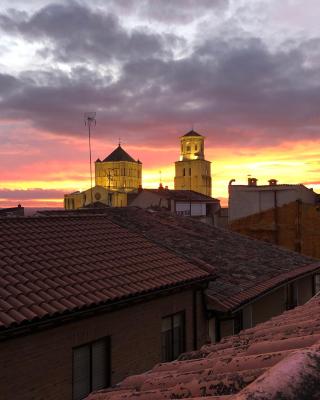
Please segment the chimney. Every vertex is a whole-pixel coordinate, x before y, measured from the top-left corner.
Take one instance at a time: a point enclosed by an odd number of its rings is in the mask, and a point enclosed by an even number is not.
[[[164,190],[162,183],[160,183],[158,190]]]
[[[138,192],[142,192],[143,190],[142,185],[139,185],[138,190]]]
[[[248,180],[248,186],[257,186],[257,180],[258,179],[254,178],[249,177]]]
[[[168,190],[168,186],[166,184],[165,189],[166,190]]]
[[[268,181],[270,186],[276,186],[278,181],[275,179],[271,179]]]

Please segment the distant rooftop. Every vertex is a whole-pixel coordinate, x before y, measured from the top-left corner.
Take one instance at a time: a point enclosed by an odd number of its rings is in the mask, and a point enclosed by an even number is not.
[[[204,346],[198,351],[182,354],[177,361],[168,363],[158,364],[151,370],[146,373],[129,377],[111,389],[102,390],[89,396],[88,400],[160,400],[171,399],[244,400],[315,400],[320,398],[320,297],[315,297],[304,305],[282,314],[253,328],[242,331],[237,335],[227,337],[217,344]]]
[[[157,189],[143,189],[143,190],[157,194],[161,196],[176,200],[177,201],[190,201],[215,202],[219,202],[219,200],[217,199],[203,194],[192,190],[178,190],[172,189],[161,188]]]

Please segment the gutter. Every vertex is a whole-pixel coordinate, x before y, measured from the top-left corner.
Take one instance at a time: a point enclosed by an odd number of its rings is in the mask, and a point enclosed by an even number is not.
[[[49,316],[37,321],[38,322],[27,321],[20,326],[8,328],[0,330],[0,342],[9,339],[19,336],[26,335],[37,332],[81,319],[88,318],[106,313],[117,311],[120,309],[145,301],[151,300],[155,298],[164,296],[192,288],[196,285],[200,285],[203,289],[205,283],[207,287],[207,283],[210,277],[204,277],[189,281],[180,283],[174,286],[168,287],[143,294],[130,296],[126,298],[97,305],[93,305],[77,311],[70,310],[54,317]]]
[[[230,308],[225,312],[231,312],[229,313],[233,314],[243,309],[243,308],[268,295],[271,294],[277,290],[284,287],[288,284],[296,281],[302,278],[304,278],[312,275],[318,270],[316,269],[306,273],[297,276],[293,278],[286,280],[278,285],[255,296],[248,300],[248,301],[240,303],[239,305],[234,308]],[[318,269],[320,269],[320,265],[318,265]]]

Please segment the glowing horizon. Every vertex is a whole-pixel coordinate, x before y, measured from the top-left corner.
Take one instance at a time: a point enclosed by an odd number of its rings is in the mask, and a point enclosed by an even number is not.
[[[205,148],[206,158],[212,162],[213,196],[222,200],[222,205],[226,205],[228,194],[228,184],[231,179],[236,179],[235,184],[246,184],[248,175],[258,178],[258,184],[267,184],[268,179],[275,178],[281,183],[295,184],[300,182],[308,187],[313,187],[316,192],[320,192],[319,165],[318,157],[314,150],[316,145],[320,147],[320,141],[301,142],[296,144],[284,143],[278,147],[266,147],[261,149],[243,148],[241,150],[222,147],[210,148]],[[88,163],[78,161],[73,164],[68,163],[63,167],[58,163],[48,164],[55,167],[49,173],[43,172],[39,174],[39,179],[20,180],[8,179],[0,189],[0,207],[14,206],[19,203],[27,207],[63,207],[63,194],[85,190],[90,187],[90,177]],[[130,154],[143,161],[145,157],[148,167],[143,167],[143,188],[158,188],[160,181],[160,169],[162,183],[173,190],[174,162],[179,159],[179,142],[177,137],[177,146],[160,150],[167,155],[168,162],[157,163],[153,161],[158,150],[154,148],[140,148],[133,146],[123,147]],[[32,198],[32,192],[36,192],[37,198]],[[173,154],[176,159],[169,160]],[[36,174],[36,162],[33,168]],[[9,195],[2,195],[7,191]],[[72,175],[74,179],[67,178]],[[42,169],[41,164],[38,169]]]
[[[255,176],[261,185],[271,178],[277,178],[280,183],[303,183],[319,192],[320,172],[320,120],[318,106],[320,102],[319,48],[320,28],[317,17],[320,13],[320,1],[308,0],[308,8],[296,1],[258,0],[188,0],[183,8],[176,2],[99,0],[70,2],[47,0],[24,2],[20,0],[3,0],[0,6],[1,56],[0,68],[0,207],[18,204],[42,206],[62,205],[63,194],[89,188],[88,147],[87,133],[83,121],[84,112],[97,111],[97,123],[92,135],[93,159],[105,157],[117,146],[119,136],[128,154],[143,161],[143,186],[158,187],[160,169],[163,183],[173,189],[174,161],[179,160],[179,137],[194,127],[196,131],[206,136],[205,152],[207,160],[212,161],[213,196],[222,199],[225,206],[229,179],[236,179],[236,183],[246,183],[247,175]]]

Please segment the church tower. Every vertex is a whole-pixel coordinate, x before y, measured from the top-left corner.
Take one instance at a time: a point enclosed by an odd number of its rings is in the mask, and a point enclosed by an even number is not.
[[[180,161],[175,161],[175,169],[174,188],[177,190],[192,190],[211,197],[211,162],[206,160],[204,154],[204,141],[205,137],[192,130],[181,137],[180,136],[181,144],[181,150]]]

